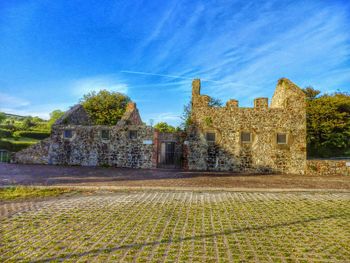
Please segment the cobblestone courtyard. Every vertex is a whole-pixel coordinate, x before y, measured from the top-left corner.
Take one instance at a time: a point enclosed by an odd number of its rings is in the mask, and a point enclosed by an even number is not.
[[[34,202],[9,202],[0,204],[1,236],[0,256],[1,262],[39,262],[50,261],[81,262],[250,262],[350,262],[350,193],[294,193],[242,192],[184,192],[162,191],[135,191],[133,192],[110,192],[51,199]]]

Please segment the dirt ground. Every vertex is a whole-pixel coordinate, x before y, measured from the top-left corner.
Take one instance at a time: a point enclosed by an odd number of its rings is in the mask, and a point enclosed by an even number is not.
[[[197,172],[177,170],[151,169],[146,170],[118,168],[76,167],[33,165],[0,164],[0,186],[17,184],[30,185],[53,185],[76,186],[98,186],[125,187],[142,187],[149,188],[153,187],[176,188],[222,188],[275,189],[335,189],[350,190],[350,177],[344,176],[335,176],[331,177],[321,176],[281,175],[248,175],[220,172]]]

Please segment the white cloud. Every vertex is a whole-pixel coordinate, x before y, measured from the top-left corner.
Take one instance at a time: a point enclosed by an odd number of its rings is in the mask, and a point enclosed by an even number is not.
[[[39,117],[43,119],[49,119],[49,113],[41,112],[37,112],[29,110],[21,110],[10,108],[2,108],[1,111],[9,114],[13,114],[22,116],[26,116]]]
[[[153,123],[156,124],[160,122],[166,122],[172,125],[179,125],[181,121],[181,117],[179,115],[172,112],[166,112],[164,113],[159,113],[147,114],[145,119],[148,124],[151,119],[155,122]]]
[[[109,91],[120,92],[126,94],[128,93],[128,88],[129,90],[128,84],[124,83],[114,76],[110,75],[98,75],[100,76],[96,76],[84,78],[72,81],[71,86],[71,90],[72,88],[73,95],[81,97],[86,94],[94,91],[97,92],[104,89]]]
[[[26,106],[30,104],[29,101],[26,100],[21,98],[10,95],[4,93],[0,93],[0,109],[4,107],[12,107],[10,108],[21,107]]]
[[[69,109],[72,105],[68,103],[49,103],[45,104],[41,103],[42,104],[34,104],[36,105],[30,104],[29,106],[19,107],[21,108],[16,108],[9,106],[5,107],[1,107],[0,110],[2,112],[19,115],[24,116],[37,116],[43,119],[49,119],[50,113],[54,110],[59,109],[63,111],[65,111]]]

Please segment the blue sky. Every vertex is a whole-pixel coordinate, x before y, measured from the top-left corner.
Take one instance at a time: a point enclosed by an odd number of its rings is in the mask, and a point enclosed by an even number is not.
[[[144,121],[165,121],[177,125],[184,105],[190,99],[192,78],[202,78],[202,93],[220,98],[224,102],[231,98],[239,99],[241,106],[252,107],[254,97],[262,96],[271,98],[277,81],[280,77],[286,77],[302,87],[310,85],[324,92],[350,91],[350,1],[313,0],[295,1],[271,0],[263,1],[231,0],[195,1],[171,0],[167,1],[81,0],[29,0],[17,1],[0,0],[0,111],[45,117],[54,109],[66,110],[78,101],[85,93],[102,88],[126,93],[137,103]]]

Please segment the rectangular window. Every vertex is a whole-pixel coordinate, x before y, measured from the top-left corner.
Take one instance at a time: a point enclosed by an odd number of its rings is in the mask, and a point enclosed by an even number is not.
[[[249,132],[241,132],[241,142],[244,143],[250,143],[252,140],[252,134]]]
[[[110,138],[110,131],[108,130],[102,130],[101,133],[101,138],[104,140],[109,140]]]
[[[73,133],[72,130],[64,130],[64,138],[69,139],[73,137]]]
[[[137,131],[130,130],[129,133],[129,139],[133,140],[136,139],[137,139]]]
[[[215,143],[216,138],[216,134],[213,132],[207,132],[206,134],[206,138],[207,142],[214,143]]]
[[[278,133],[277,136],[277,144],[286,144],[287,142],[287,134],[283,133]]]

